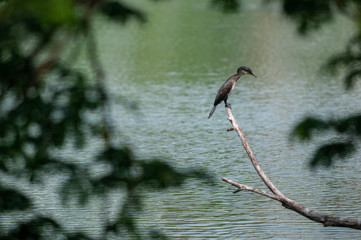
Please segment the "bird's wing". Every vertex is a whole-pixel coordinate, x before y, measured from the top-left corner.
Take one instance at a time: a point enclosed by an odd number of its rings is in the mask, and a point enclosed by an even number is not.
[[[232,79],[228,79],[221,87],[218,92],[215,99],[214,104],[215,105],[217,105],[224,100],[229,96],[234,87],[233,81],[230,80]]]

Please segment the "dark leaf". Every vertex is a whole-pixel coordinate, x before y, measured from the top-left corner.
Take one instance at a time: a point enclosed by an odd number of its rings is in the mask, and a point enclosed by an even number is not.
[[[323,120],[317,118],[311,117],[307,117],[295,126],[291,134],[291,138],[296,137],[303,141],[308,140],[311,138],[312,134],[315,130],[325,130],[330,128],[330,124],[327,122]]]
[[[177,171],[167,163],[158,160],[154,160],[150,162],[144,162],[142,166],[143,169],[142,182],[153,187],[161,188],[165,188],[171,186],[177,186],[181,185],[186,177],[186,174],[183,174]]]
[[[361,75],[361,70],[359,69],[353,69],[353,70],[349,72],[345,78],[345,87],[348,91],[349,90],[354,86],[356,80],[358,80]]]
[[[152,187],[160,188],[164,188],[174,186],[179,186],[184,183],[185,180],[191,178],[196,178],[201,180],[205,180],[211,184],[214,182],[214,179],[202,169],[190,169],[183,171],[179,171],[175,169],[170,165],[162,161],[154,160],[150,162],[144,162],[142,166],[143,169],[142,182]]]
[[[346,90],[350,90],[354,85],[357,79],[359,80],[361,73],[360,65],[361,63],[361,35],[357,35],[350,39],[346,47],[345,51],[331,58],[323,67],[324,71],[334,75],[338,69],[343,69],[340,67],[345,67],[346,74],[344,82]]]
[[[225,12],[237,12],[239,10],[240,6],[240,4],[238,0],[212,0],[211,3],[214,7],[218,8]]]
[[[298,26],[298,31],[303,34],[305,34],[311,30],[320,27],[321,24],[331,20],[333,15],[332,10],[331,1],[317,0],[300,0],[296,1],[292,0],[283,0],[283,9],[285,14],[293,19],[297,22]]]
[[[130,170],[131,166],[134,164],[134,160],[130,149],[126,147],[118,148],[109,147],[102,153],[100,155],[97,159],[99,160],[97,161],[103,161],[110,164],[112,169],[112,172],[116,175],[120,177],[125,177]]]
[[[329,167],[333,164],[334,160],[338,158],[344,158],[348,156],[355,151],[355,147],[353,143],[351,142],[339,142],[337,143],[332,143],[324,145],[319,148],[314,155],[313,159],[310,162],[310,166],[313,168],[318,166],[322,166]]]
[[[28,209],[31,205],[31,203],[29,199],[23,194],[16,190],[7,188],[4,188],[0,186],[0,211],[24,210]]]
[[[46,217],[38,217],[28,222],[22,223],[9,233],[7,235],[6,239],[20,239],[27,240],[44,239],[44,233],[51,235],[61,231],[61,228],[59,224],[55,221],[50,218]]]
[[[350,136],[356,136],[360,137],[361,135],[361,115],[352,115],[336,121],[333,121],[331,122],[336,131],[340,133],[344,133],[349,135]]]
[[[67,234],[67,240],[91,240],[93,239],[83,233],[70,233],[72,234]]]
[[[101,13],[108,17],[112,20],[124,23],[133,17],[137,19],[142,22],[146,21],[144,14],[138,10],[137,10],[117,1],[113,1],[109,0],[110,1],[105,1],[100,5],[99,9]]]

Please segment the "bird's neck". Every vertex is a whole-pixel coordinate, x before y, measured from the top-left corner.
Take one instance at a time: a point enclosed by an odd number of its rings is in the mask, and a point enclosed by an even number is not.
[[[231,78],[234,79],[235,81],[239,81],[237,80],[245,73],[239,73],[241,74],[236,74]]]

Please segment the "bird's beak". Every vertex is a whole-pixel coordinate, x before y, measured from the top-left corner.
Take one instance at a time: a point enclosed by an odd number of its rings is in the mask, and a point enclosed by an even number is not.
[[[258,77],[251,72],[247,73],[257,78]]]

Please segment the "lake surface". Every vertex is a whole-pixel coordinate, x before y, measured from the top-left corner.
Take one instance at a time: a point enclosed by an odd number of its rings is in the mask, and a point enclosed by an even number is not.
[[[224,176],[240,183],[266,190],[251,164],[235,132],[224,131],[230,126],[223,104],[219,105],[211,119],[207,119],[217,92],[224,81],[242,65],[249,66],[258,77],[242,76],[229,100],[232,105],[233,113],[244,132],[260,164],[273,183],[287,196],[315,210],[346,217],[361,217],[361,162],[358,155],[336,163],[334,168],[311,171],[307,163],[317,145],[326,141],[328,137],[321,136],[309,143],[289,142],[289,134],[292,128],[303,116],[309,115],[337,117],[360,110],[360,87],[348,92],[343,89],[342,75],[332,76],[320,71],[320,66],[335,53],[340,52],[353,33],[352,23],[341,17],[307,37],[301,37],[297,34],[295,25],[279,13],[277,5],[264,6],[261,1],[243,1],[242,12],[235,14],[224,14],[210,7],[208,1],[174,0],[157,3],[150,1],[138,1],[133,4],[146,11],[149,22],[143,25],[133,22],[121,27],[98,20],[96,25],[102,60],[107,73],[107,84],[113,99],[112,117],[121,133],[119,138],[133,146],[138,159],[160,157],[180,169],[193,168],[204,169],[214,176],[216,184],[212,185],[195,180],[188,181],[183,188],[147,193],[144,203],[144,211],[138,217],[140,227],[146,229],[153,227],[161,230],[172,239],[361,239],[361,231],[342,228],[326,228],[282,207],[278,202],[250,192],[231,193],[236,189],[219,179]],[[90,202],[90,209],[77,209],[77,214],[71,209],[61,209],[51,185],[45,189],[39,189],[37,199],[48,199],[39,208],[60,217],[74,230],[86,227],[87,233],[95,237],[100,235],[98,221],[102,214],[97,206],[98,202]],[[125,98],[138,104],[139,110],[131,111],[123,105]],[[114,195],[113,199],[115,206],[119,196]]]
[[[263,6],[260,1],[244,2],[241,13],[225,15],[209,7],[207,1],[166,1],[155,5],[146,1],[139,6],[147,12],[149,22],[142,26],[133,22],[123,28],[99,22],[98,30],[103,60],[107,69],[109,89],[114,99],[113,117],[127,141],[134,147],[139,158],[162,157],[180,169],[190,167],[206,169],[216,180],[216,184],[212,186],[196,181],[190,181],[182,188],[148,194],[144,204],[144,212],[139,218],[139,224],[144,227],[154,227],[161,230],[173,239],[361,239],[360,231],[342,228],[326,228],[284,208],[277,202],[249,192],[231,193],[235,189],[219,179],[225,177],[250,186],[266,189],[255,172],[235,132],[224,131],[230,126],[224,107],[221,103],[211,119],[207,118],[218,89],[229,76],[241,65],[248,65],[258,77],[242,76],[229,100],[232,105],[233,112],[266,174],[281,191],[289,197],[313,209],[342,216],[361,217],[361,163],[357,154],[348,160],[337,162],[334,168],[311,171],[307,163],[317,145],[326,141],[328,137],[321,136],[309,143],[303,144],[288,141],[291,128],[304,116],[309,115],[337,117],[360,110],[360,88],[347,92],[343,88],[342,75],[333,76],[320,71],[321,65],[334,54],[340,52],[353,32],[351,23],[341,17],[307,37],[301,37],[297,34],[295,25],[279,13],[276,5]],[[131,99],[138,104],[140,110],[135,113],[122,106],[123,99]]]

